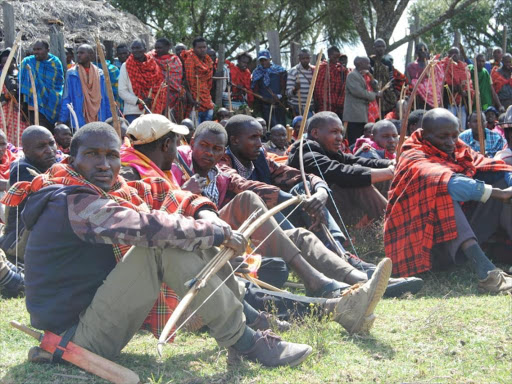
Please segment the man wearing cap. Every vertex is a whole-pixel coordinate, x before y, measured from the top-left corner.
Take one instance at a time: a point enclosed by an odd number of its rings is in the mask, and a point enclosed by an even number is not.
[[[252,74],[251,87],[255,93],[263,96],[262,105],[263,118],[268,122],[268,127],[272,127],[278,124],[286,125],[286,110],[282,101],[283,96],[286,91],[286,79],[287,71],[282,67],[272,63],[272,58],[269,50],[261,50],[258,56],[258,65]]]
[[[161,179],[128,183],[119,175],[121,141],[113,128],[102,122],[89,123],[78,131],[72,142],[69,164],[58,164],[29,184],[17,184],[15,193],[8,194],[3,202],[14,207],[25,201],[24,218],[30,231],[25,258],[27,305],[33,327],[54,332],[93,352],[110,359],[115,358],[138,330],[157,299],[163,282],[183,298],[187,290],[185,282],[195,276],[218,251],[215,247],[222,245],[233,250],[239,256],[248,244],[243,235],[218,218],[215,206],[205,198],[183,191],[173,190]],[[221,347],[229,347],[232,352],[267,366],[297,365],[303,362],[312,351],[311,346],[284,342],[269,330],[255,331],[248,327],[243,312],[243,287],[232,278],[230,266],[226,265],[207,281],[191,304]],[[133,246],[120,263],[116,263],[120,245]],[[391,265],[388,260],[382,273],[389,275]],[[176,136],[170,146],[175,148]]]

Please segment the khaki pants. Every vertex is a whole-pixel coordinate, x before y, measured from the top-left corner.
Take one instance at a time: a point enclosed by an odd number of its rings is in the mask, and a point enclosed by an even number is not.
[[[279,257],[289,264],[296,255],[301,254],[304,259],[316,269],[331,278],[341,281],[354,269],[350,264],[331,251],[311,232],[303,228],[297,228],[284,231],[279,227],[263,244],[256,252],[268,257]],[[237,196],[219,212],[220,217],[234,228],[238,228],[241,224],[251,213],[260,208],[267,212],[266,205],[260,197],[251,191],[245,191]],[[265,223],[256,231],[252,237],[252,241],[257,244],[261,241],[272,231],[279,225],[273,217]]]
[[[9,266],[7,264],[7,259],[3,251],[0,248],[0,281],[5,277],[10,270]]]
[[[108,358],[115,358],[138,330],[157,299],[162,283],[165,283],[182,298],[189,289],[183,285],[195,276],[216,253],[216,248],[201,251],[189,252],[174,248],[162,249],[150,249],[136,247],[115,267],[97,291],[89,307],[81,314],[79,323],[72,341],[93,352]],[[198,314],[209,328],[211,336],[215,338],[219,345],[225,347],[233,345],[242,335],[245,329],[245,319],[242,302],[246,289],[231,276],[226,283],[198,310]],[[194,310],[203,302],[232,270],[230,266],[226,265],[208,281],[205,287],[201,289],[189,307]]]

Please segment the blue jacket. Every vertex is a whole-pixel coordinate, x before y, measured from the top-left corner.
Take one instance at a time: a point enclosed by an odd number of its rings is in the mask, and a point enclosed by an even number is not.
[[[64,91],[62,103],[59,117],[59,121],[66,123],[76,129],[86,124],[85,118],[83,114],[83,101],[84,99],[80,80],[77,65],[67,71]],[[98,114],[99,121],[104,121],[112,116],[104,79],[103,71],[99,68],[100,76],[100,85],[102,97],[100,108]],[[75,123],[69,110],[66,104],[72,104],[78,119],[79,127],[75,127]]]

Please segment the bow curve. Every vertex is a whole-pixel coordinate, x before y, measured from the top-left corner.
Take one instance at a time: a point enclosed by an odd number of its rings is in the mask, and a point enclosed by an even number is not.
[[[212,258],[198,274],[198,275],[187,283],[190,288],[178,305],[167,322],[158,340],[157,349],[160,356],[162,356],[163,347],[167,341],[169,333],[176,324],[178,320],[197,294],[200,289],[204,287],[209,278],[217,273],[234,255],[235,251],[230,248],[223,248]],[[252,213],[242,224],[239,229],[243,236],[247,239],[264,223],[277,213],[291,205],[300,203],[306,198],[303,196],[296,196],[270,209],[258,218],[255,217],[261,212],[259,210]],[[207,298],[201,305],[209,299]]]

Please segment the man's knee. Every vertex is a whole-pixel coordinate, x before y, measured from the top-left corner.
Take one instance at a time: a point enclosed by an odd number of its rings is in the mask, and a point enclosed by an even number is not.
[[[252,191],[244,191],[236,196],[235,199],[238,199],[240,203],[253,207],[266,209],[267,208],[264,202],[261,197]]]

